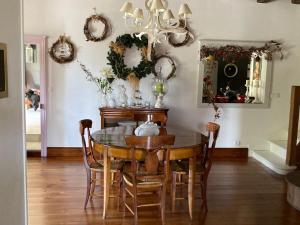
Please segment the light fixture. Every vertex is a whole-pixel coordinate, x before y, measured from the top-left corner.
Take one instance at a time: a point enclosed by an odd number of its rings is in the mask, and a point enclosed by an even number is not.
[[[187,18],[192,14],[191,10],[187,4],[181,4],[178,14],[179,19],[175,19],[171,9],[168,9],[168,4],[167,0],[145,0],[145,6],[147,13],[147,19],[144,23],[144,13],[142,9],[138,8],[133,9],[133,3],[126,1],[121,8],[120,11],[124,13],[125,24],[128,25],[128,20],[132,19],[132,23],[138,32],[137,37],[141,38],[143,35],[147,35],[148,39],[148,47],[147,56],[148,60],[151,60],[151,54],[152,44],[154,47],[157,43],[161,43],[161,39],[164,37],[166,38],[168,33],[184,35],[188,32],[186,28],[187,22]],[[183,21],[185,22],[181,24],[180,20]]]

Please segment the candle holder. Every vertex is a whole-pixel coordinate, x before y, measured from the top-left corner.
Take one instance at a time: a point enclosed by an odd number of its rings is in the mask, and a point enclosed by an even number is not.
[[[160,77],[156,77],[153,83],[153,93],[156,97],[155,109],[156,108],[162,108],[163,106],[163,98],[167,93],[168,89],[167,80],[164,79]]]
[[[254,94],[254,98],[255,98],[253,102],[251,103],[255,104],[259,104],[261,103],[260,98],[260,89],[261,83],[260,85],[260,80],[254,80],[253,82]]]

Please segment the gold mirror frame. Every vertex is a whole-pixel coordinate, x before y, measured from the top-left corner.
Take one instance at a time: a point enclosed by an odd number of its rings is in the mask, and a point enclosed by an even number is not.
[[[3,98],[8,97],[8,84],[7,67],[7,45],[3,43],[0,43],[0,51],[3,51],[4,55],[3,60],[3,74],[1,74],[1,67],[0,70],[0,76],[4,81],[4,90],[0,90],[0,98]]]

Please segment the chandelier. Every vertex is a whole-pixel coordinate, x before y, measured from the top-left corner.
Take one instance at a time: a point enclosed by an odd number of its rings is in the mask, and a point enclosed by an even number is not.
[[[121,8],[120,11],[124,13],[125,24],[128,25],[128,22],[130,19],[134,27],[135,27],[139,34],[135,36],[140,38],[144,35],[147,35],[148,39],[148,47],[147,56],[148,60],[151,60],[151,50],[153,45],[154,47],[157,43],[161,43],[162,38],[167,38],[167,34],[171,33],[180,35],[184,35],[188,33],[186,28],[188,16],[192,14],[191,10],[187,4],[181,4],[178,14],[178,19],[175,18],[171,9],[168,9],[168,4],[167,0],[145,0],[145,6],[147,13],[147,18],[144,18],[144,14],[143,9],[139,8],[134,8],[131,2],[125,2]]]

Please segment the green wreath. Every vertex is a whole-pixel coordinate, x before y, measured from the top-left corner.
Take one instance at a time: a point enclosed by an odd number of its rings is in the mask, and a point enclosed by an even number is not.
[[[139,79],[145,77],[149,74],[153,72],[153,62],[148,60],[147,57],[148,39],[146,36],[138,37],[134,34],[133,35],[129,34],[124,34],[116,38],[116,42],[110,42],[110,50],[108,54],[107,58],[109,62],[107,64],[111,66],[114,73],[117,77],[121,79],[126,80],[129,75],[131,76],[133,75]],[[139,50],[140,50],[142,58],[140,62],[136,67],[130,68],[127,67],[124,62],[124,54],[127,48],[131,48],[134,43]]]

